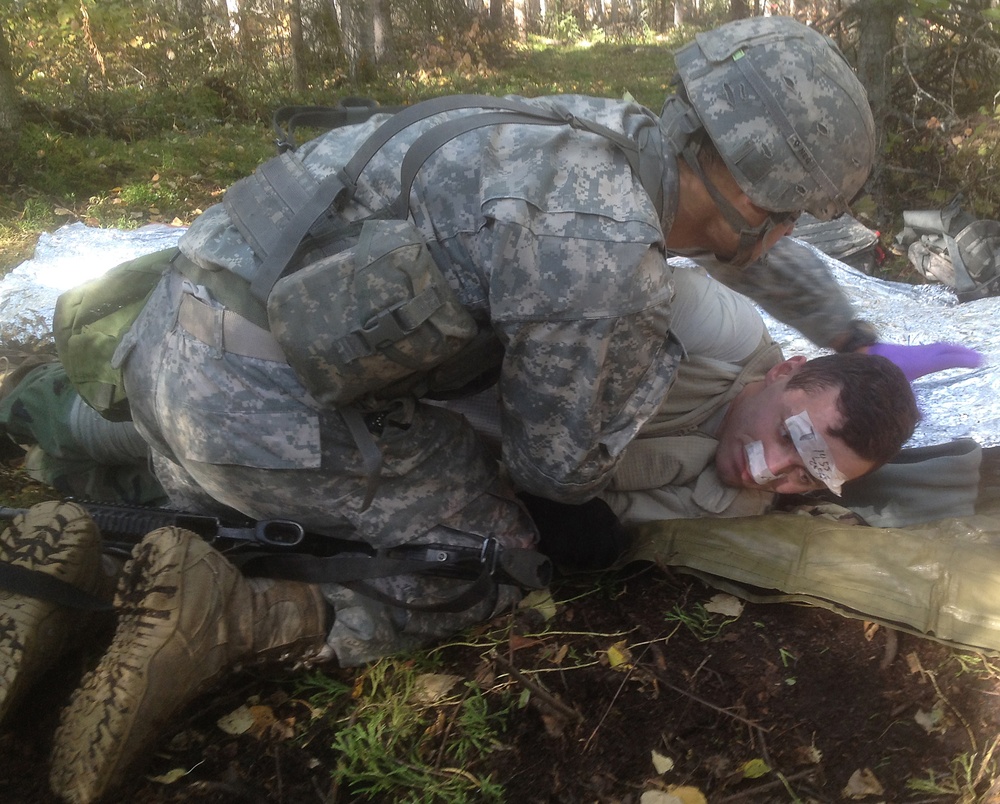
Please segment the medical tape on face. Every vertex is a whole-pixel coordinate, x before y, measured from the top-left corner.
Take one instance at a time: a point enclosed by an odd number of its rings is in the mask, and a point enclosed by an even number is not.
[[[793,443],[809,473],[822,482],[837,495],[841,495],[841,488],[846,479],[836,467],[831,451],[822,436],[814,427],[806,410],[787,418],[785,422]]]
[[[761,485],[766,485],[770,482],[779,479],[770,470],[766,462],[763,443],[758,440],[745,445],[745,451],[748,462],[748,467],[755,481]]]

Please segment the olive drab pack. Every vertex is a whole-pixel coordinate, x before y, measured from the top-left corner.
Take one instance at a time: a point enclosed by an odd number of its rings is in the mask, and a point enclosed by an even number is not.
[[[113,364],[112,357],[122,337],[132,325],[177,250],[172,248],[135,259],[114,267],[103,275],[63,293],[58,297],[53,318],[53,333],[59,359],[80,396],[106,419],[113,421],[129,420],[130,416],[121,367]]]
[[[254,267],[243,276],[256,303],[265,306],[268,326],[305,387],[321,402],[344,406],[364,398],[381,400],[409,392],[446,394],[480,378],[485,369],[498,369],[501,356],[486,322],[478,323],[462,305],[434,262],[422,233],[408,219],[411,186],[419,169],[432,154],[455,137],[482,127],[505,124],[565,125],[601,135],[618,147],[653,198],[660,192],[662,165],[657,148],[642,149],[634,140],[595,122],[582,119],[557,107],[534,106],[512,98],[462,95],[433,99],[398,111],[380,125],[341,169],[320,180],[284,141],[284,152],[229,188],[222,201],[228,216],[256,257]],[[454,110],[469,110],[428,128],[409,146],[400,166],[400,193],[392,203],[364,219],[350,221],[342,213],[355,195],[359,176],[376,153],[397,134],[427,117]],[[298,107],[295,113],[322,122],[323,114]],[[657,118],[650,113],[649,132],[657,131]],[[456,368],[456,355],[466,367],[464,372]]]

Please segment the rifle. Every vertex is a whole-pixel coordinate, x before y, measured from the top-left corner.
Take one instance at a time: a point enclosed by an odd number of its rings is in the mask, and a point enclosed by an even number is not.
[[[300,523],[284,519],[223,521],[220,517],[150,507],[72,500],[86,510],[102,534],[104,544],[117,551],[138,543],[145,535],[159,528],[172,526],[188,529],[228,555],[244,574],[316,583],[340,583],[389,603],[423,611],[459,611],[477,602],[498,582],[530,589],[546,588],[552,577],[550,560],[533,550],[502,547],[494,537],[485,538],[481,547],[429,544],[403,545],[377,549],[363,541],[307,531]],[[371,587],[367,581],[401,574],[428,575],[473,581],[468,588],[443,603],[418,606],[394,601]],[[32,595],[24,586],[12,587],[14,582],[0,574],[0,587]],[[28,510],[0,507],[0,519],[10,519]]]

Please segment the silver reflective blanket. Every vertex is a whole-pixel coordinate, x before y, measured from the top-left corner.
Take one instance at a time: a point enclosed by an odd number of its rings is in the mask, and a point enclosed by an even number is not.
[[[854,304],[860,317],[874,323],[886,342],[915,344],[942,341],[957,342],[985,353],[985,365],[976,370],[960,369],[941,372],[917,380],[914,384],[924,419],[908,446],[924,446],[969,436],[985,447],[1000,445],[1000,340],[995,322],[1000,321],[1000,296],[958,305],[953,293],[945,287],[933,285],[915,286],[875,279],[821,254]],[[123,261],[175,245],[184,229],[156,224],[129,231],[91,228],[77,222],[40,237],[34,256],[0,280],[0,346],[31,349],[51,343],[51,321],[56,298],[63,291],[99,275]],[[799,333],[763,314],[773,335],[782,345],[786,354],[816,355],[822,353]]]

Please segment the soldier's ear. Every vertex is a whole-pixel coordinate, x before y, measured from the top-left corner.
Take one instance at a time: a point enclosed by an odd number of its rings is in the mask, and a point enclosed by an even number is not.
[[[796,355],[777,364],[770,369],[765,376],[765,383],[770,384],[784,378],[789,377],[795,373],[807,362],[807,357],[800,355]]]

